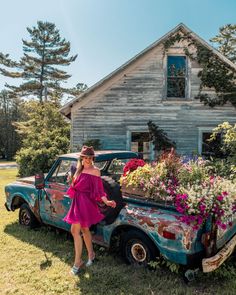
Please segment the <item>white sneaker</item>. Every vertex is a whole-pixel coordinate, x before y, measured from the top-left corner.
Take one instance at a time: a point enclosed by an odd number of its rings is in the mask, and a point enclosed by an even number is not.
[[[72,275],[78,275],[80,271],[81,268],[74,265],[71,269],[70,272]]]
[[[94,260],[95,258],[91,259],[88,259],[87,264],[86,262],[86,267],[90,267],[94,262]]]

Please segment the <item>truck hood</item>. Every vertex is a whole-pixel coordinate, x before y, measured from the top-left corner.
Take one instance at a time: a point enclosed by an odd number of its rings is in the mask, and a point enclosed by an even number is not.
[[[28,176],[30,177],[25,177],[17,179],[17,182],[21,182],[29,184],[34,184],[35,180],[35,177],[33,176]]]
[[[33,185],[35,184],[35,176],[27,176],[29,177],[25,177],[19,178],[18,177],[17,182],[25,183]],[[44,179],[46,177],[48,173],[45,173],[44,175]]]

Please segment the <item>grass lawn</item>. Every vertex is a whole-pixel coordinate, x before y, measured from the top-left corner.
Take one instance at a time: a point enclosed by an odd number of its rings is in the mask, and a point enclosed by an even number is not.
[[[14,180],[17,172],[15,169],[0,170],[0,276],[0,294],[71,294],[143,294],[236,294],[236,270],[232,262],[215,272],[207,275],[200,274],[196,280],[186,285],[183,281],[181,274],[172,274],[169,269],[161,268],[155,271],[140,268],[136,268],[126,265],[117,254],[111,253],[101,248],[95,246],[98,260],[92,267],[83,270],[79,277],[74,277],[69,274],[70,268],[73,262],[73,243],[72,239],[68,239],[66,233],[58,233],[56,230],[44,227],[36,230],[29,230],[22,227],[18,224],[18,211],[14,212],[7,212],[4,206],[5,199],[4,192],[4,185]],[[86,256],[84,251],[84,260],[86,260]]]

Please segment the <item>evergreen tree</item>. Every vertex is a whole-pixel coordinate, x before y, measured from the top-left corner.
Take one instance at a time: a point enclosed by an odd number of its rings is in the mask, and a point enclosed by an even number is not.
[[[17,121],[21,120],[22,114],[21,101],[17,97],[12,97],[8,91],[4,90],[0,92],[0,152],[2,157],[8,159],[6,160],[11,160],[15,154],[17,149],[19,149],[21,143],[18,135],[16,132],[14,124]]]
[[[24,107],[28,114],[27,122],[21,122],[16,124],[18,133],[22,136],[22,148],[17,153],[16,160],[19,165],[19,175],[24,176],[35,174],[40,171],[47,172],[51,166],[57,155],[68,152],[70,141],[70,125],[58,110],[58,105],[51,102],[45,102],[42,104],[40,102],[32,101],[25,103]]]
[[[6,84],[7,87],[12,91],[22,97],[30,96],[31,97],[37,97],[41,103],[44,96],[49,101],[56,90],[60,98],[63,93],[70,93],[70,89],[63,88],[61,85],[62,82],[66,82],[71,76],[58,67],[63,66],[67,66],[76,59],[77,55],[73,56],[69,56],[70,50],[70,42],[67,41],[60,36],[59,32],[54,23],[38,21],[37,23],[37,27],[29,28],[28,26],[27,30],[30,36],[30,40],[23,40],[23,47],[24,55],[19,62],[12,61],[9,57],[9,55],[0,54],[0,62],[4,67],[0,68],[0,73],[8,77],[23,79],[23,83],[19,86],[13,86]]]
[[[173,147],[174,149],[176,146],[175,142],[168,138],[167,134],[154,123],[151,120],[147,123],[149,131],[150,141],[152,141],[154,146],[154,151],[160,152],[161,151],[169,150]]]
[[[219,28],[219,34],[214,37],[210,39],[211,42],[216,43],[217,47],[218,50],[225,56],[233,62],[236,63],[236,24],[228,24]]]

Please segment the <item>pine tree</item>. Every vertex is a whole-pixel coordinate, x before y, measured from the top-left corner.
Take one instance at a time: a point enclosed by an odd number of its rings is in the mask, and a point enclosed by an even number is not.
[[[21,101],[17,98],[11,96],[8,91],[2,90],[0,93],[0,155],[8,160],[11,160],[15,154],[17,149],[20,147],[20,140],[18,135],[16,132],[14,124],[17,121],[21,120],[22,114]]]
[[[147,123],[149,131],[150,141],[152,141],[154,146],[154,151],[160,152],[161,151],[169,150],[173,147],[174,148],[176,147],[176,143],[170,139],[168,138],[167,134],[154,123],[151,120]]]
[[[219,28],[219,34],[209,40],[212,42],[217,44],[217,48],[222,54],[228,58],[233,62],[236,63],[236,24],[228,24]]]
[[[44,97],[49,100],[50,100],[54,93],[57,92],[60,98],[64,93],[70,93],[70,89],[63,88],[61,85],[62,82],[66,82],[71,76],[58,67],[63,66],[69,66],[77,57],[77,55],[73,56],[69,56],[70,50],[70,43],[63,38],[61,38],[59,31],[53,23],[38,21],[37,23],[37,27],[29,28],[28,26],[27,30],[30,36],[30,40],[23,40],[23,47],[24,55],[19,62],[12,61],[9,57],[9,55],[0,54],[0,62],[4,67],[0,68],[0,73],[8,77],[23,79],[23,83],[18,86],[14,86],[6,84],[7,87],[16,94],[22,97],[37,97],[41,103]]]

